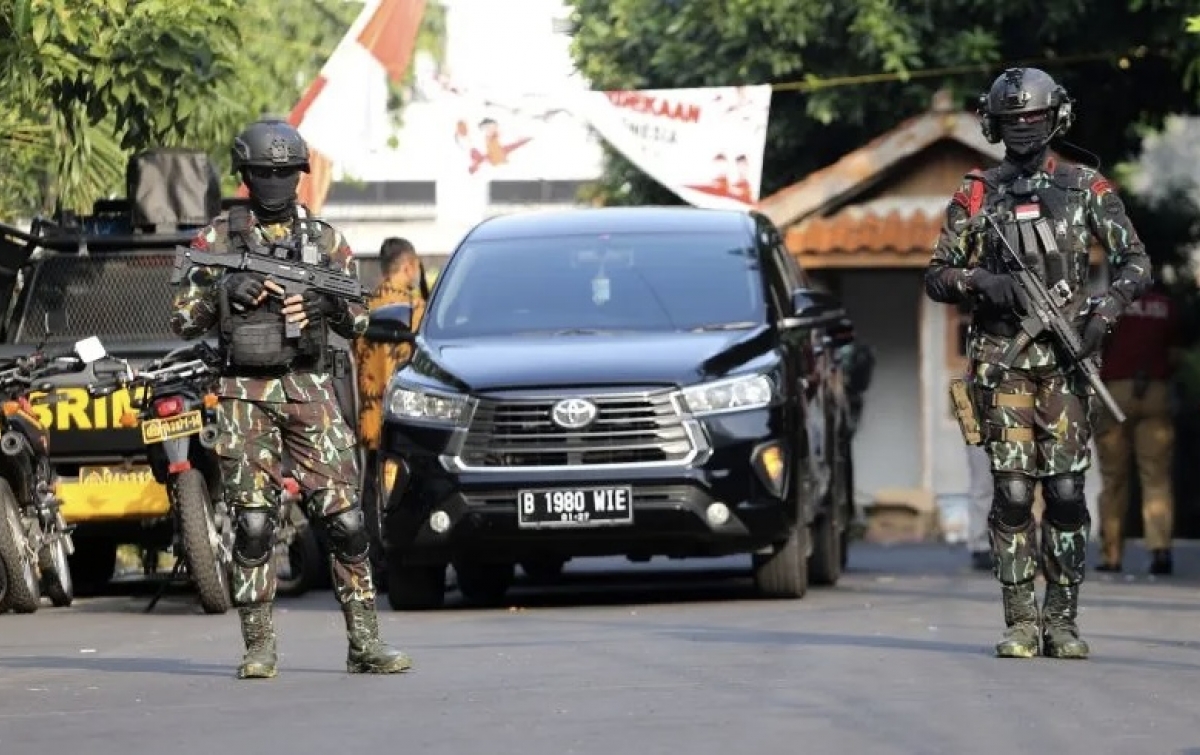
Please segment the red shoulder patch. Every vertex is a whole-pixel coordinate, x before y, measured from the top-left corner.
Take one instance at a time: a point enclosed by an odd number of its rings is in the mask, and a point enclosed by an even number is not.
[[[1114,191],[1114,187],[1109,180],[1103,178],[1099,178],[1091,184],[1090,189],[1095,195],[1100,196],[1109,192]]]
[[[952,202],[960,206],[964,209],[968,209],[969,205],[969,201],[967,195],[960,190],[953,193],[951,200]]]

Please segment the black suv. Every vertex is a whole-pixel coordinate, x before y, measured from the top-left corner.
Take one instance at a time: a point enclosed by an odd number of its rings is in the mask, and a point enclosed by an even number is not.
[[[408,305],[383,306],[372,313],[368,340],[414,343],[412,360],[393,377],[385,397],[380,488],[390,604],[395,608],[431,608],[443,604],[446,565],[454,564],[459,589],[469,602],[492,605],[503,599],[518,563],[531,576],[549,580],[573,557],[623,555],[634,561],[752,553],[756,586],[766,597],[801,598],[809,583],[834,584],[844,567],[848,524],[854,512],[850,443],[852,412],[841,356],[853,347],[853,329],[837,299],[812,287],[769,220],[757,213],[640,206],[517,214],[485,220],[466,235],[439,276],[425,315],[413,334]]]

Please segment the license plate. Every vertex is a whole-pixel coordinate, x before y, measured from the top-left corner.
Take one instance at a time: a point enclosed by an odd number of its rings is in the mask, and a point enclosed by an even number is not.
[[[517,497],[519,526],[525,528],[579,527],[625,525],[633,524],[632,489],[629,485],[612,487],[574,488],[543,490],[519,490]]]
[[[127,468],[123,466],[81,466],[77,479],[59,479],[56,488],[57,495],[62,501],[61,513],[68,523],[161,516],[170,513],[170,504],[164,487],[155,481],[152,470],[147,466],[140,465]]]
[[[144,420],[141,424],[142,438],[144,443],[149,444],[185,437],[199,433],[203,428],[203,419],[200,411],[196,410],[169,418]]]

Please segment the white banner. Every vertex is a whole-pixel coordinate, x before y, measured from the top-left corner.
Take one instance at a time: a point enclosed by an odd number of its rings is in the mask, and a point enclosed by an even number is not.
[[[749,209],[758,203],[771,95],[771,85],[761,86],[594,92],[583,93],[572,110],[637,167],[691,205],[709,208]]]
[[[600,177],[602,165],[598,141],[602,140],[687,203],[706,208],[750,209],[758,200],[771,96],[771,85],[658,90],[596,91],[572,87],[549,92],[520,94],[510,90],[468,90],[419,70],[414,100],[405,109],[394,147],[380,141],[359,145],[357,155],[340,163],[344,176],[362,181],[436,181],[438,221],[472,225],[488,215],[491,181],[585,181]]]

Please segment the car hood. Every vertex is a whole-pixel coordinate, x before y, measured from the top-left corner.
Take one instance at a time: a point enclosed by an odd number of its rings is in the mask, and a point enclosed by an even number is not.
[[[770,349],[769,329],[762,327],[749,330],[690,333],[628,333],[519,337],[431,343],[420,340],[409,368],[423,377],[465,391],[480,391],[569,386],[605,386],[609,385],[672,386],[692,384]]]

